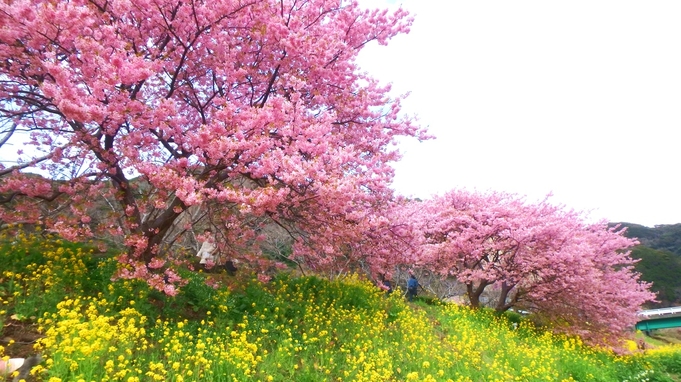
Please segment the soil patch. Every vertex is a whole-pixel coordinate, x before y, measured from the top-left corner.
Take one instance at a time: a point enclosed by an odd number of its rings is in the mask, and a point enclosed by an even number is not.
[[[4,355],[13,358],[25,358],[36,353],[33,347],[37,340],[44,336],[37,331],[37,324],[10,319],[5,321],[0,334],[0,344],[5,348]]]

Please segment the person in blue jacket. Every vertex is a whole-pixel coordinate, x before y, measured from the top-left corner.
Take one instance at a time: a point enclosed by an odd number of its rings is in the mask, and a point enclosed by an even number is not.
[[[382,279],[383,287],[386,292],[387,295],[391,294],[393,290],[392,287],[392,285],[389,279],[384,275],[383,274]]]
[[[408,280],[407,285],[407,297],[409,301],[413,301],[417,294],[417,289],[419,285],[417,280],[413,274],[411,274]]]

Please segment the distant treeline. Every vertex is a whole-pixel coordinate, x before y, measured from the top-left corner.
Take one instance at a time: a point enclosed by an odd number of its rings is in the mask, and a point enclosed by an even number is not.
[[[659,303],[650,307],[654,308],[681,305],[681,224],[663,225],[652,227],[629,223],[612,223],[613,225],[618,224],[627,227],[625,235],[631,238],[638,238],[641,244],[632,250],[632,257],[640,259],[635,268],[641,273],[642,279],[653,283],[652,290],[658,293]]]

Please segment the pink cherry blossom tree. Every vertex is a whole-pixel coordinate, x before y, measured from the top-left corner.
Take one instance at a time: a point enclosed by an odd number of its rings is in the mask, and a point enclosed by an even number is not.
[[[124,276],[145,278],[163,288],[162,278],[147,274],[150,268],[163,268],[168,243],[206,217],[219,229],[221,249],[238,254],[257,254],[262,227],[275,224],[286,230],[295,241],[294,256],[305,256],[322,264],[334,259],[342,249],[333,244],[353,236],[370,208],[391,196],[388,185],[394,173],[388,164],[399,156],[391,146],[397,136],[427,137],[410,118],[399,115],[401,98],[390,98],[389,89],[360,71],[355,63],[356,54],[370,41],[385,45],[395,34],[407,32],[412,20],[404,11],[362,10],[355,1],[229,0],[101,0],[59,2],[35,0],[0,2],[0,126],[3,130],[3,151],[25,138],[25,146],[17,151],[17,163],[0,167],[0,220],[6,223],[17,222],[39,223],[72,240],[106,233],[122,237],[129,251],[121,260],[130,264]],[[95,215],[95,209],[107,209],[107,216]]]
[[[638,273],[634,269],[635,260],[630,257],[629,248],[638,242],[627,238],[623,234],[624,230],[609,226],[605,221],[595,224],[584,224],[581,230],[575,231],[572,240],[566,241],[561,254],[557,256],[560,260],[553,263],[541,273],[541,283],[537,283],[530,289],[526,298],[526,305],[544,321],[551,323],[555,330],[572,334],[577,334],[590,343],[615,346],[622,344],[618,342],[622,335],[628,333],[637,321],[636,312],[640,310],[644,304],[655,300],[655,294],[650,291],[650,283],[641,281]]]
[[[398,214],[405,202],[402,198],[385,199],[379,203],[375,203],[370,207],[352,214],[352,230],[346,230],[344,235],[335,235],[328,231],[337,229],[332,227],[311,230],[314,244],[324,248],[318,248],[307,246],[302,246],[293,259],[303,264],[308,268],[318,273],[324,273],[331,278],[353,272],[362,273],[376,280],[380,280],[384,277],[389,277],[396,267],[405,265],[405,259],[404,254],[413,250],[415,237],[411,222]],[[300,246],[302,242],[294,244]],[[324,253],[323,257],[318,253]]]
[[[608,227],[606,223],[588,224],[581,214],[550,204],[547,199],[534,205],[515,195],[502,193],[473,193],[462,191],[453,191],[442,196],[407,206],[414,218],[415,229],[421,232],[420,244],[412,255],[413,263],[440,274],[443,278],[454,277],[466,286],[468,300],[474,309],[480,306],[483,292],[496,291],[495,310],[502,311],[515,307],[533,312],[538,317],[543,317],[558,330],[580,335],[594,343],[608,343],[617,338],[636,322],[636,311],[646,302],[655,299],[647,283],[641,282],[633,268],[634,261],[627,250],[637,242],[623,236],[623,231]]]

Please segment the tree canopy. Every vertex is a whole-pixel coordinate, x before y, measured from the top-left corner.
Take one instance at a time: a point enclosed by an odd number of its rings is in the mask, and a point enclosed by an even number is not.
[[[407,32],[412,20],[404,11],[362,10],[356,2],[319,0],[307,1],[214,0],[208,1],[56,1],[7,1],[0,4],[0,120],[6,143],[23,137],[29,141],[17,153],[17,165],[0,168],[1,221],[39,223],[71,240],[105,232],[122,238],[130,253],[122,259],[131,265],[126,276],[147,278],[149,269],[163,267],[168,246],[205,218],[219,228],[223,250],[233,255],[257,251],[262,227],[273,224],[285,229],[295,242],[293,256],[313,256],[322,264],[338,254],[334,238],[350,234],[373,205],[390,198],[391,162],[399,157],[391,145],[397,136],[427,137],[408,117],[399,115],[401,98],[389,98],[389,89],[360,71],[354,61],[359,51],[372,40],[384,45],[395,34]],[[110,207],[106,219],[92,221],[96,200]],[[197,213],[195,206],[212,206]],[[173,289],[154,277],[159,286]]]

